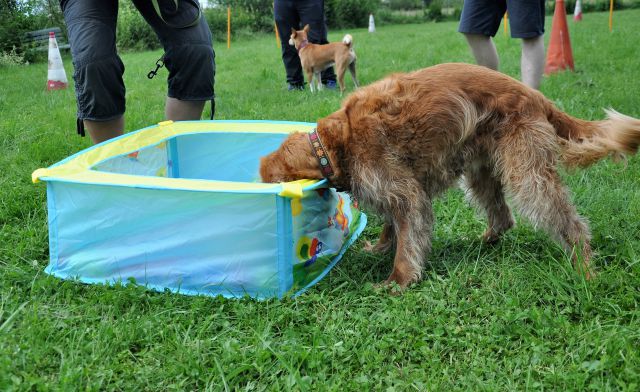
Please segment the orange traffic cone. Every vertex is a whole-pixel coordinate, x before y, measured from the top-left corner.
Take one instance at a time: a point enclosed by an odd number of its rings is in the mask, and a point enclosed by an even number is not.
[[[53,90],[66,89],[68,82],[55,36],[55,32],[49,32],[49,39],[48,62],[48,75],[47,90]]]
[[[573,17],[574,21],[581,21],[582,19],[582,14],[581,1],[579,0],[577,0],[575,6],[574,11],[574,15]]]
[[[547,55],[545,70],[545,74],[550,74],[561,70],[568,69],[574,70],[574,63],[566,17],[565,5],[563,0],[557,0],[555,4],[555,9],[552,24],[552,28]]]

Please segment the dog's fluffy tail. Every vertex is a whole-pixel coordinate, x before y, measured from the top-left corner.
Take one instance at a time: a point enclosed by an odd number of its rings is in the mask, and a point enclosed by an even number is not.
[[[353,43],[353,39],[351,35],[350,34],[346,34],[343,38],[342,42],[350,48],[351,48]]]
[[[624,159],[626,155],[632,155],[636,153],[640,145],[640,120],[620,113],[612,109],[606,109],[607,119],[599,121],[586,121],[572,117],[555,109],[549,119],[562,139],[561,157],[567,167],[571,168],[588,166],[608,156],[612,156],[613,160]]]

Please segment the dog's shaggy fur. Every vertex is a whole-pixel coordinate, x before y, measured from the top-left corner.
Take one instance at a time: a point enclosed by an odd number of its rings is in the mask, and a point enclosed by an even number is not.
[[[488,226],[483,237],[488,242],[494,241],[515,224],[505,198],[511,199],[515,208],[535,225],[544,228],[571,253],[577,268],[590,277],[590,233],[586,222],[577,213],[557,172],[557,165],[562,162],[567,168],[584,167],[610,155],[617,157],[637,152],[640,141],[640,121],[608,109],[606,121],[587,121],[574,118],[560,111],[540,93],[509,77],[483,67],[465,64],[443,64],[406,74],[396,74],[363,88],[346,98],[340,110],[318,121],[317,130],[336,172],[330,180],[334,186],[351,192],[362,202],[382,214],[386,222],[378,242],[371,250],[384,251],[396,248],[393,269],[386,283],[397,282],[402,288],[420,278],[427,253],[430,249],[433,221],[432,200],[463,176],[469,194],[487,212]],[[289,136],[277,150],[261,160],[261,176],[265,182],[281,182],[304,178],[319,179],[323,177],[306,134],[294,133]]]

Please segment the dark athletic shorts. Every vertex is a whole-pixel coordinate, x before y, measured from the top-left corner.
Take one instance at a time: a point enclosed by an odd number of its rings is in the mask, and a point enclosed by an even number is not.
[[[463,8],[458,31],[462,33],[479,34],[487,36],[495,36],[506,11],[508,11],[508,17],[512,38],[534,38],[544,34],[545,9],[544,0],[464,0]]]
[[[116,50],[116,26],[118,7],[118,0],[61,0],[61,6],[67,26],[74,67],[74,77],[79,119],[86,119],[96,121],[107,121],[122,116],[125,111],[125,88],[123,80],[124,66]],[[203,16],[195,26],[184,28],[172,28],[158,17],[150,0],[134,0],[133,3],[156,33],[165,50],[164,63],[169,72],[167,96],[182,100],[205,101],[214,99],[215,54],[212,45],[212,35]],[[175,26],[183,26],[194,20],[198,14],[197,9],[188,2],[180,0],[177,13],[172,0],[159,0],[160,5],[166,10],[162,13],[165,21]],[[156,58],[149,58],[149,70],[154,69]],[[146,78],[146,73],[139,76]]]

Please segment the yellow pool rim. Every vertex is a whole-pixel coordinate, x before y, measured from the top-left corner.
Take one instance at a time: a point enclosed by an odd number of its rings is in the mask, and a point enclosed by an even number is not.
[[[131,153],[145,147],[155,145],[178,135],[215,132],[236,133],[277,133],[286,134],[298,131],[309,132],[315,127],[314,123],[266,121],[237,121],[214,120],[210,121],[187,121],[181,122],[165,121],[153,126],[142,129],[99,144],[84,150],[48,168],[39,168],[32,173],[32,180],[35,184],[40,181],[65,181],[75,183],[183,190],[253,193],[275,193],[287,198],[302,197],[303,190],[318,184],[319,180],[301,180],[278,184],[257,183],[171,178],[112,173],[90,170],[98,163],[117,156]]]

